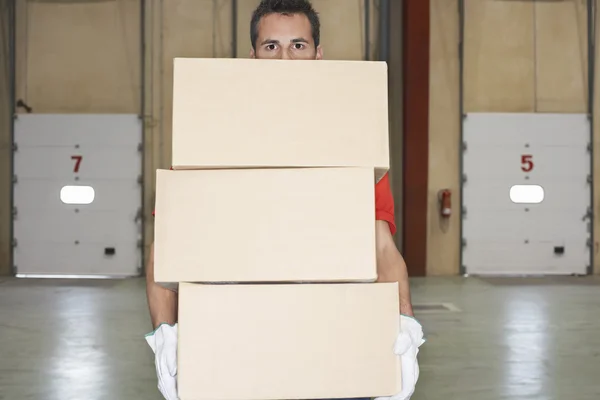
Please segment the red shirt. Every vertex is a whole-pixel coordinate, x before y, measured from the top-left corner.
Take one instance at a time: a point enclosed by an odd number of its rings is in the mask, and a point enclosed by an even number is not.
[[[396,233],[397,228],[395,223],[394,200],[391,190],[388,173],[386,173],[382,179],[375,185],[375,197],[376,219],[377,220],[387,221],[392,235]]]
[[[396,232],[396,229],[394,207],[394,201],[389,181],[389,175],[387,172],[382,179],[375,185],[375,196],[376,220],[380,220],[388,222],[389,227],[393,236]],[[153,210],[153,216],[155,213]]]

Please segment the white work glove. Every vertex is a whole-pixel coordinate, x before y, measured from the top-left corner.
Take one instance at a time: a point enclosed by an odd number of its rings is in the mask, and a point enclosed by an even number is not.
[[[394,353],[400,357],[401,361],[401,365],[402,387],[401,392],[390,397],[379,397],[375,400],[409,400],[414,393],[416,384],[419,377],[419,367],[417,357],[419,351],[419,347],[425,342],[422,327],[417,320],[409,316],[401,315],[400,322],[400,332],[396,340],[394,347]]]
[[[158,381],[158,389],[166,400],[178,400],[177,389],[177,323],[170,325],[163,322],[159,327],[149,334],[145,335],[145,338],[155,355],[155,364]]]

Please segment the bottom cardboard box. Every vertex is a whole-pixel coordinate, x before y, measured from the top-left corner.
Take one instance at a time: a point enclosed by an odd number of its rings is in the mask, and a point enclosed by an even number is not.
[[[397,393],[401,390],[400,360],[393,352],[394,343],[399,332],[399,312],[398,287],[396,283],[284,284],[245,284],[219,285],[181,283],[179,289],[178,389],[180,400],[261,400],[284,399],[326,399],[389,396]]]

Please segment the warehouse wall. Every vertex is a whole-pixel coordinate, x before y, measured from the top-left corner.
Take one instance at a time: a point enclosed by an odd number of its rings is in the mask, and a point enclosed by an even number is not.
[[[154,170],[170,165],[171,141],[172,57],[232,57],[234,42],[238,57],[247,57],[250,51],[249,34],[249,16],[259,0],[238,0],[237,40],[233,40],[232,0],[146,0],[145,20],[146,62],[142,63],[140,45],[140,0],[70,1],[36,0],[17,0],[17,97],[33,108],[33,113],[139,113],[143,104],[145,126],[144,180],[145,190],[144,203],[146,227],[145,234],[147,248],[153,237],[152,210],[154,203]],[[314,0],[313,4],[321,15],[324,56],[330,59],[362,59],[364,54],[364,0]],[[7,179],[10,164],[2,157],[0,177],[0,275],[9,273],[10,239],[7,228],[10,223],[8,190],[11,184]],[[377,0],[371,0],[370,7],[371,22],[370,29],[371,56],[375,58],[377,49]],[[0,128],[0,151],[7,155],[10,142],[8,129]],[[145,78],[142,86],[142,65]],[[0,93],[0,106],[3,98]]]
[[[147,245],[153,236],[150,212],[154,202],[154,169],[168,167],[170,160],[170,100],[171,59],[175,56],[229,57],[232,53],[231,0],[146,0],[146,50],[144,102],[141,98],[139,0],[75,1],[37,1],[17,0],[18,10],[17,98],[21,98],[37,112],[138,112],[143,103],[146,132],[145,170],[145,208]],[[465,0],[464,106],[466,111],[499,111],[584,112],[587,100],[587,85],[585,0],[521,1],[499,0]],[[428,275],[451,275],[459,272],[459,159],[458,146],[460,131],[459,105],[458,0],[431,0],[430,129],[428,248]],[[363,52],[363,0],[313,0],[323,19],[323,42],[326,58],[361,59]],[[0,65],[0,275],[9,272],[10,239],[9,234],[10,143],[5,57]],[[600,239],[600,103],[596,89],[595,123],[595,238]],[[236,49],[238,57],[246,57],[250,48],[248,41],[249,14],[258,0],[239,0]],[[444,224],[438,217],[437,193],[442,188],[453,189],[454,215]],[[377,0],[372,1],[371,47],[374,57],[377,47]],[[5,50],[7,22],[2,18],[0,26],[0,52]],[[597,253],[595,270],[600,273],[600,257]]]
[[[10,133],[11,125],[10,106],[9,35],[9,17],[8,0],[0,0],[0,275],[4,275],[9,272],[10,244],[10,221],[11,215],[9,206],[10,202],[10,173],[11,137]]]
[[[465,0],[464,77],[464,112],[587,112],[587,29],[586,0],[523,1],[496,0]],[[430,137],[428,275],[458,274],[459,270],[460,239],[459,234],[459,149],[460,125],[458,35],[459,25],[458,0],[432,0]],[[600,274],[600,256],[597,252],[600,237],[600,125],[597,121],[594,132],[595,165],[594,169],[596,258],[594,270]],[[437,191],[447,187],[453,190],[454,213],[448,224],[440,224],[437,208]],[[597,99],[593,116],[600,122],[600,110]]]

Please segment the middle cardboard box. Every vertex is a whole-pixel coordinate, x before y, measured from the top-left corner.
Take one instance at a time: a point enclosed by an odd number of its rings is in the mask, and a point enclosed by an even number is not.
[[[374,169],[365,167],[327,168],[308,168],[301,168],[162,170],[157,171],[154,266],[155,281],[161,283],[190,282],[373,282],[377,279],[375,232],[375,184]]]

